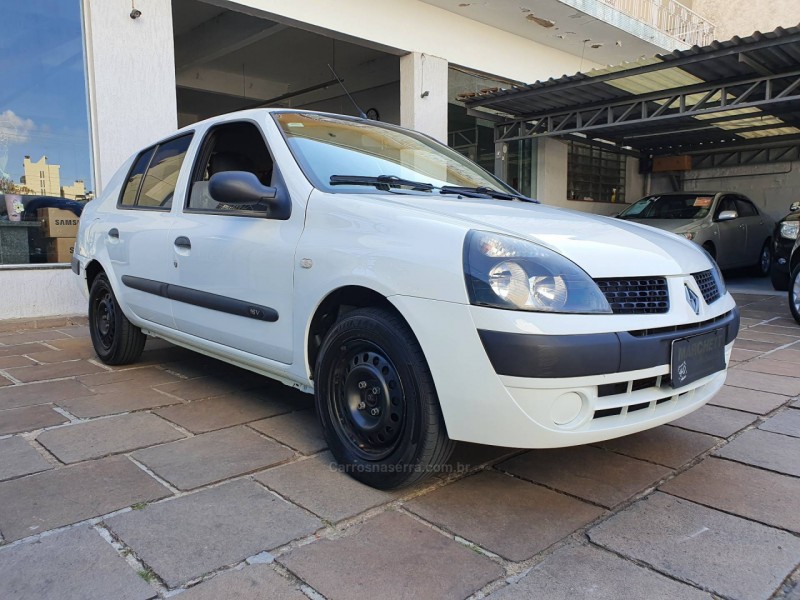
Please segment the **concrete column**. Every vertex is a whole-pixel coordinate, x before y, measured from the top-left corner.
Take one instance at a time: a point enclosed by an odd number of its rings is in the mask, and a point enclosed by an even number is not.
[[[402,126],[416,130],[429,135],[442,142],[447,143],[447,119],[448,63],[445,59],[416,52],[400,57],[400,122]]]
[[[123,162],[135,151],[177,129],[176,93],[171,2],[135,2],[142,15],[132,19],[130,0],[82,0],[85,53],[95,186],[95,191],[100,192]]]

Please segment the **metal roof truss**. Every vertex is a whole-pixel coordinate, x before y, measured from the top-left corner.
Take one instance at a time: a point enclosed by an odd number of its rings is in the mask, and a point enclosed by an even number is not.
[[[536,115],[524,115],[498,125],[496,132],[496,141],[508,141],[533,137],[558,136],[575,133],[612,140],[624,144],[628,136],[646,137],[646,127],[652,125],[674,133],[673,124],[685,130],[708,128],[721,122],[755,116],[749,112],[726,116],[722,119],[708,120],[707,116],[745,109],[765,109],[800,100],[800,69],[792,72],[733,80],[706,82],[618,99],[612,101],[588,104],[571,109]],[[766,121],[763,125],[751,125],[746,131],[775,129],[781,126]],[[643,140],[629,145],[644,150]],[[702,115],[703,120],[691,119]]]

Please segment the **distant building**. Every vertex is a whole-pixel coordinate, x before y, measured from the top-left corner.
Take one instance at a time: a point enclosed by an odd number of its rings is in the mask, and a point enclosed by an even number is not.
[[[47,156],[42,156],[38,161],[33,162],[30,157],[26,155],[23,161],[23,166],[24,174],[20,181],[29,189],[38,194],[50,196],[61,196],[60,171],[60,165],[47,165]]]
[[[37,194],[48,196],[58,196],[74,200],[87,200],[85,185],[83,180],[76,180],[73,185],[61,186],[60,175],[60,165],[54,164],[47,164],[47,156],[42,156],[38,161],[34,162],[26,155],[23,161],[24,174],[19,181],[26,188]]]

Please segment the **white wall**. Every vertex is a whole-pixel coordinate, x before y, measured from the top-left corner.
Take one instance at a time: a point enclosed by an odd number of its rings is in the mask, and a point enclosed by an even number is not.
[[[58,267],[46,266],[38,268],[28,266],[24,268],[0,268],[0,277],[3,300],[0,304],[0,320],[13,319],[25,319],[53,316],[87,315],[88,307],[87,302],[79,290],[76,283],[77,278],[69,267]]]
[[[451,63],[527,83],[578,71],[581,66],[581,58],[416,0],[336,0],[335,4],[327,0],[209,0],[214,4],[233,10],[264,16],[270,19],[326,34],[338,32],[335,36],[358,43],[369,42],[376,47],[396,53],[417,52],[442,58]],[[600,66],[584,59],[583,66],[585,70]]]
[[[692,0],[691,9],[715,24],[715,37],[719,40],[726,40],[736,35],[742,37],[751,35],[755,31],[767,32],[779,27],[791,27],[800,24],[800,2],[796,0]]]
[[[448,131],[448,62],[444,59],[416,52],[403,56],[400,60],[400,92],[401,126],[422,132],[446,144]]]
[[[138,19],[130,19],[131,0],[83,0],[85,52],[89,93],[89,106],[96,191],[100,192],[122,163],[136,150],[177,129],[177,116],[171,3],[165,0],[139,1],[136,6],[143,12]]]

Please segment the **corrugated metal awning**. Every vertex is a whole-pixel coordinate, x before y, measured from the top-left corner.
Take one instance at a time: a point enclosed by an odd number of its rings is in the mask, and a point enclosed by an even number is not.
[[[713,151],[758,144],[796,145],[800,139],[800,27],[792,27],[711,44],[644,59],[639,61],[484,94],[465,100],[468,109],[489,110],[500,115],[502,123],[497,128],[498,141],[533,137],[578,135],[609,142],[651,155],[673,154],[688,151]]]

